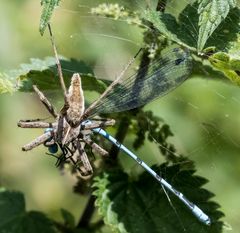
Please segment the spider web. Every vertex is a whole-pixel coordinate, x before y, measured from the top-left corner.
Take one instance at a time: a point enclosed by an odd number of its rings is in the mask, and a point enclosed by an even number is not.
[[[206,187],[217,195],[214,200],[221,203],[223,211],[226,215],[225,220],[232,225],[233,232],[240,228],[238,224],[239,214],[236,205],[239,194],[238,186],[239,172],[237,168],[239,145],[239,132],[237,128],[239,124],[238,113],[240,99],[237,87],[203,77],[199,77],[186,82],[173,92],[162,98],[147,105],[144,109],[151,109],[157,115],[161,117],[170,125],[175,136],[170,139],[178,149],[178,153],[186,155],[197,163],[198,174],[211,180]],[[104,17],[95,17],[89,13],[91,7],[95,7],[104,1],[88,1],[84,6],[77,0],[72,1],[63,1],[60,7],[54,13],[52,24],[59,52],[66,57],[72,57],[83,60],[94,70],[97,78],[114,80],[126,64],[135,54],[142,45],[142,31],[137,26],[129,25],[123,20],[114,20]],[[162,162],[162,157],[157,148],[159,143],[156,139],[156,143],[147,144],[136,153],[150,165]],[[134,173],[142,172],[137,164],[130,161],[126,156],[120,156],[126,171]],[[144,1],[123,1],[118,3],[124,5],[128,8],[142,11],[146,4]],[[178,15],[184,6],[181,1],[170,1],[175,7],[169,7],[168,11]],[[198,35],[194,27],[186,23],[190,36],[196,40]],[[52,57],[52,49],[46,32],[47,55]],[[92,93],[86,92],[86,98],[89,104],[98,95],[92,96]],[[64,70],[71,73],[80,71],[76,69],[70,69],[63,64]],[[127,145],[131,146],[132,137],[130,134],[126,140]],[[212,38],[219,43],[223,42],[221,38]],[[134,69],[135,63],[127,73],[131,74]],[[177,210],[181,222],[181,211]],[[60,102],[61,97],[55,99]],[[61,101],[58,106],[63,106]],[[38,185],[42,191],[43,187]],[[166,176],[163,170],[162,175]],[[151,150],[151,156],[148,155]],[[12,141],[10,136],[9,141]]]
[[[180,87],[166,96],[147,105],[144,109],[151,109],[155,114],[161,116],[170,126],[175,135],[171,140],[179,149],[179,153],[183,153],[193,160],[197,162],[198,173],[211,180],[206,186],[217,195],[215,199],[221,204],[226,216],[225,221],[231,224],[234,232],[237,230],[239,214],[234,209],[240,191],[236,188],[239,177],[237,167],[233,164],[239,162],[239,158],[238,154],[240,146],[239,128],[239,111],[240,97],[238,88],[227,83],[220,82],[202,77],[197,77],[186,82]],[[60,53],[68,57],[75,57],[85,61],[89,61],[88,65],[92,67],[98,78],[113,80],[121,71],[127,62],[136,52],[142,45],[141,29],[135,26],[126,24],[123,20],[114,20],[104,17],[96,17],[90,14],[90,8],[102,3],[104,1],[88,1],[87,5],[81,5],[78,0],[71,3],[63,3],[56,12],[56,20],[61,15],[63,19],[62,24],[72,20],[72,27],[65,30],[60,29],[65,27],[53,22],[55,34]],[[142,149],[137,153],[151,165],[162,160],[157,149],[157,146],[147,145],[147,149]],[[186,1],[170,1],[173,6],[169,5],[166,11],[176,15],[180,14],[181,11],[188,2]],[[119,5],[123,4],[127,8],[136,7],[135,10],[143,9],[145,2],[141,1],[134,2],[118,1]],[[190,36],[193,40],[197,41],[198,35],[197,31],[189,18],[189,23],[186,27]],[[126,164],[129,169],[136,166],[126,158],[122,157],[122,163]],[[143,155],[149,149],[152,153],[152,158]],[[222,43],[221,38],[211,38],[217,42]],[[133,65],[127,73],[131,73],[135,65]],[[69,72],[78,72],[76,70]]]

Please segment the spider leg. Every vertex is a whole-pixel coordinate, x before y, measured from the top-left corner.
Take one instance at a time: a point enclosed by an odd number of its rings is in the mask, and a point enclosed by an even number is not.
[[[80,134],[79,134],[83,141],[87,144],[92,147],[92,149],[98,153],[103,156],[107,156],[108,154],[108,152],[102,148],[97,144],[91,140],[90,135],[92,133],[91,129],[102,127],[108,125],[112,125],[116,122],[115,121],[111,119],[109,119],[102,121],[100,120],[96,122],[90,122],[85,125],[84,123],[81,127],[81,129]]]
[[[62,144],[65,145],[66,141],[70,139],[67,138],[69,138],[71,129],[72,129],[70,125],[68,125],[67,128],[66,135],[65,133],[64,137],[62,141]]]
[[[53,124],[44,122],[39,119],[34,119],[36,120],[21,120],[18,122],[18,126],[24,128],[53,128]],[[48,140],[53,136],[53,132],[47,132],[43,134],[24,146],[22,148],[23,151],[27,151],[32,149],[36,147],[41,144],[42,144]],[[41,101],[53,117],[57,119],[58,115],[55,110],[54,108],[48,100],[44,95],[37,87],[38,86],[33,85],[33,88],[39,97]]]
[[[36,85],[33,85],[33,88],[35,92],[36,92],[40,99],[43,104],[49,112],[54,118],[57,118],[58,115],[53,106],[48,100],[42,92],[38,89]]]
[[[115,120],[111,119],[108,119],[104,120],[100,120],[91,122],[87,122],[85,125],[83,121],[83,123],[81,127],[82,131],[83,130],[87,129],[85,130],[91,129],[111,126],[115,124]]]
[[[68,93],[65,84],[64,80],[63,75],[61,64],[59,59],[58,54],[51,27],[51,26],[48,22],[48,28],[52,45],[55,57],[58,74],[62,90],[63,90],[64,97],[64,101],[65,103],[61,111],[60,112],[58,120],[57,137],[57,142],[64,145],[66,140],[67,134],[65,138],[64,136],[64,119],[66,118],[66,114],[69,107],[67,99],[67,95]]]
[[[78,153],[79,157],[78,155],[78,160],[79,160],[83,163],[84,169],[85,170],[86,170],[84,175],[87,176],[92,174],[93,172],[92,166],[91,165],[88,159],[86,152],[85,153],[84,148],[82,148],[80,141],[77,141],[77,149]]]
[[[51,41],[53,48],[54,53],[57,67],[59,77],[61,86],[64,93],[65,98],[67,94],[67,92],[65,84],[63,77],[62,69],[61,67],[61,63],[60,63],[58,55],[57,50],[54,39],[51,28],[50,24],[48,22],[48,27]]]
[[[142,48],[137,52],[137,53],[129,62],[120,74],[106,89],[95,102],[92,103],[85,112],[83,118],[86,119],[87,119],[90,114],[91,116],[91,112],[100,102],[101,104],[102,99],[117,85],[124,75],[127,70],[131,65],[134,61],[140,52],[141,52]]]
[[[98,153],[100,155],[105,157],[108,156],[108,152],[101,147],[97,144],[94,142],[88,137],[89,138],[85,138],[83,139],[85,143],[89,145],[93,150],[94,151]]]
[[[96,117],[92,117],[91,120],[92,121],[97,121],[97,122],[101,121],[105,122],[108,121],[112,121],[113,119],[108,118],[104,118],[97,116]]]
[[[50,123],[41,121],[27,120],[20,120],[17,125],[19,126],[17,127],[26,128],[51,128],[56,127],[56,123]]]
[[[28,151],[42,144],[46,141],[50,139],[53,135],[53,133],[51,132],[47,132],[43,134],[38,137],[29,143],[23,146],[22,149],[24,151]]]
[[[64,118],[62,114],[60,114],[59,117],[58,121],[57,134],[57,142],[60,144],[62,144],[62,140],[64,131]]]
[[[19,120],[22,122],[37,122],[46,120],[48,118],[42,119],[39,118],[35,119],[31,119]]]

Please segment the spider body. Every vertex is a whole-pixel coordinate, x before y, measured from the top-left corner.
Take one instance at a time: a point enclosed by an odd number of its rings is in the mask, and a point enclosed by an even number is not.
[[[109,155],[107,154],[109,153],[91,140],[92,129],[112,125],[116,122],[113,120],[104,120],[100,119],[91,121],[88,121],[88,124],[84,124],[83,120],[84,110],[84,98],[81,83],[81,79],[79,74],[73,74],[70,87],[65,96],[65,103],[60,113],[57,113],[54,107],[41,91],[34,84],[33,88],[36,93],[43,104],[54,118],[55,122],[44,122],[39,119],[33,120],[21,120],[18,122],[18,126],[24,128],[45,128],[45,132],[34,140],[22,147],[22,151],[28,151],[42,144],[48,147],[49,152],[53,154],[57,153],[58,145],[61,147],[62,153],[58,162],[69,160],[73,163],[80,172],[82,176],[88,176],[92,174],[93,170],[86,153],[84,149],[86,145],[90,146],[94,151],[103,156]]]
[[[64,81],[62,70],[50,25],[48,25],[51,40],[55,56],[59,79],[64,95],[64,105],[60,112],[58,113],[50,102],[40,90],[33,84],[33,88],[42,103],[47,109],[54,119],[54,122],[44,122],[39,119],[35,120],[21,120],[18,122],[18,126],[24,128],[49,128],[52,130],[47,130],[41,135],[29,143],[22,147],[22,151],[28,151],[42,144],[48,147],[50,152],[56,152],[58,145],[61,149],[62,153],[61,157],[64,161],[69,159],[75,165],[82,175],[91,175],[93,171],[87,155],[84,149],[86,145],[91,147],[92,150],[103,156],[108,155],[108,152],[90,139],[94,129],[101,127],[111,126],[115,124],[115,121],[111,119],[98,119],[89,121],[87,120],[97,103],[117,84],[124,72],[122,72],[118,79],[113,82],[105,91],[89,108],[85,110],[84,103],[84,97],[81,82],[81,78],[78,73],[74,73],[71,79],[71,84],[67,91]],[[61,163],[62,159],[61,159],[56,163]]]

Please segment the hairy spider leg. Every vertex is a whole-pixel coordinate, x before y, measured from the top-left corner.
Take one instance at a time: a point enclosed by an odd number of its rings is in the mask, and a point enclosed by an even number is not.
[[[18,122],[18,126],[22,128],[53,128],[53,125],[54,124],[41,121],[41,119],[35,119],[31,120],[21,120]],[[36,93],[39,97],[39,98],[50,114],[55,118],[59,117],[53,106],[50,102],[45,96],[37,87],[36,85],[33,85],[33,88]]]
[[[84,112],[84,99],[82,87],[81,82],[81,78],[79,74],[78,73],[74,73],[71,79],[71,84],[68,90],[66,88],[64,80],[63,75],[61,64],[59,59],[57,50],[53,35],[50,24],[48,24],[48,27],[51,40],[54,53],[58,72],[59,77],[61,85],[64,95],[64,99],[65,103],[60,113],[59,121],[62,121],[61,117],[65,119],[69,125],[65,135],[63,137],[63,129],[64,125],[63,123],[59,123],[58,128],[57,134],[58,134],[57,138],[59,143],[65,144],[67,140],[70,129],[73,128],[77,127],[80,125],[82,116]]]
[[[23,146],[22,149],[24,151],[28,151],[44,143],[48,140],[53,137],[53,136],[52,132],[47,132],[43,134],[38,137],[29,143]]]
[[[56,123],[51,123],[40,121],[25,120],[21,120],[17,123],[18,127],[25,128],[54,128],[56,127]]]
[[[104,157],[108,156],[108,152],[101,147],[90,139],[90,136],[89,138],[85,138],[83,139],[85,143],[89,145],[93,150],[94,151],[98,153],[100,155]]]
[[[142,48],[140,48],[136,55],[133,57],[122,71],[118,77],[111,83],[101,95],[101,96],[88,107],[84,113],[83,118],[85,121],[88,118],[91,113],[91,112],[95,107],[109,92],[110,91],[118,84],[124,75],[127,70],[132,64],[135,60],[136,58],[142,50]]]
[[[49,112],[54,118],[57,118],[58,116],[58,114],[53,106],[50,102],[45,96],[37,87],[36,85],[33,85],[33,88],[35,92],[36,92],[39,97],[40,100]]]
[[[21,120],[18,122],[18,126],[22,128],[55,128],[55,126],[53,123],[49,123],[40,121],[30,120]],[[23,151],[27,151],[32,149],[44,143],[52,137],[53,137],[54,133],[54,129],[52,132],[46,132],[29,143],[23,146],[22,149]],[[58,115],[52,105],[44,95],[37,87],[38,86],[33,85],[33,88],[39,97],[41,101],[46,108],[53,117],[56,118]]]

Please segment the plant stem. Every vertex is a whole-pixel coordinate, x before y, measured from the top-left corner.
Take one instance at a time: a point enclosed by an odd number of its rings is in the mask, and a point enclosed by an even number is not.
[[[96,196],[91,195],[79,222],[77,226],[77,228],[89,228],[89,224],[94,213],[95,209],[94,203],[96,198],[94,197]],[[118,142],[122,144],[128,132],[129,127],[131,122],[131,116],[137,114],[138,110],[140,109],[135,109],[130,111],[132,113],[123,117],[120,122],[119,126],[116,133],[115,137],[118,141]],[[136,82],[137,82],[145,77],[145,73],[147,73],[150,62],[149,55],[149,51],[145,50],[142,55],[141,60],[139,67],[139,71],[137,75],[135,83]],[[111,159],[111,161],[117,164],[117,157],[119,153],[119,148],[114,145],[113,144],[109,152],[109,156]],[[159,0],[158,3],[156,11],[162,11],[162,13],[165,9],[166,0]],[[100,225],[103,224],[103,221],[99,221]],[[140,90],[138,90],[138,93],[140,93]]]
[[[94,204],[96,199],[95,196],[91,195],[89,198],[88,202],[84,210],[79,222],[77,226],[77,228],[88,228],[93,214],[94,214],[95,208]]]
[[[130,123],[130,119],[127,117],[123,117],[120,122],[119,126],[115,135],[115,137],[118,141],[118,142],[122,144],[128,132],[129,127]],[[119,147],[112,145],[112,146],[109,152],[109,157],[113,160],[115,161],[119,152]]]
[[[96,231],[94,230],[99,230],[99,228],[100,228],[104,225],[104,221],[102,219],[98,221],[91,226],[91,230]]]

